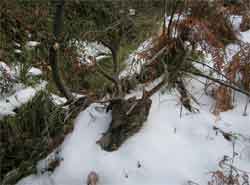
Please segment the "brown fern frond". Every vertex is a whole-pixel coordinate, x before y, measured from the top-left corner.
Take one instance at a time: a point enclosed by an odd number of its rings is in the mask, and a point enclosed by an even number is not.
[[[215,97],[216,101],[215,108],[213,112],[216,116],[217,115],[221,112],[223,112],[229,110],[233,108],[232,101],[232,90],[229,88],[223,86],[219,86],[215,91]]]
[[[232,72],[234,76],[234,80],[235,78],[235,77],[238,73],[241,77],[240,80],[241,84],[244,88],[244,89],[249,91],[250,89],[250,44],[246,43],[244,43],[241,47],[240,51],[233,56],[233,60],[230,66],[232,69],[232,66],[236,66],[233,68],[236,68]]]
[[[224,65],[224,54],[223,50],[224,48],[224,44],[219,40],[217,38],[213,30],[210,29],[210,26],[208,21],[195,18],[196,17],[189,17],[180,22],[177,28],[179,31],[179,37],[184,41],[189,41],[194,48],[198,43],[203,51],[204,50],[207,53],[211,54],[212,57],[214,62],[214,66],[219,70],[222,70]]]

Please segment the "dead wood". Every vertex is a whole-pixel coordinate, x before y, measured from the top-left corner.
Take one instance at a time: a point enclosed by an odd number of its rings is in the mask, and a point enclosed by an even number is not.
[[[188,111],[193,112],[198,111],[192,107],[191,104],[191,100],[187,90],[182,79],[176,81],[177,90],[180,94],[181,96],[180,100],[182,104]]]
[[[151,105],[152,101],[147,97],[148,98],[143,98],[138,100],[137,101],[135,97],[133,97],[127,100],[123,99],[112,100],[109,107],[112,109],[112,120],[109,128],[97,142],[101,147],[103,149],[106,151],[114,151],[118,149],[127,139],[136,133],[142,128],[143,124],[147,119]]]
[[[54,18],[54,28],[53,32],[54,40],[49,50],[49,62],[52,70],[52,74],[54,82],[55,82],[56,86],[60,92],[65,97],[70,101],[73,100],[73,96],[69,90],[65,85],[63,80],[61,77],[58,64],[58,51],[60,46],[59,43],[59,39],[62,28],[63,19],[64,5],[64,0],[57,0],[56,2],[55,0],[56,6],[56,10]]]

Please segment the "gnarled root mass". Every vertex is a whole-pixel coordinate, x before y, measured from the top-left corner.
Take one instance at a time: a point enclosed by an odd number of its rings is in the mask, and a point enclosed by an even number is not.
[[[103,149],[106,151],[114,151],[118,149],[128,138],[136,133],[142,128],[143,124],[147,119],[151,105],[152,102],[150,98],[146,97],[138,100],[134,97],[131,98],[126,100],[124,99],[113,100],[110,104],[109,108],[112,109],[112,120],[109,128],[97,142],[101,147]]]

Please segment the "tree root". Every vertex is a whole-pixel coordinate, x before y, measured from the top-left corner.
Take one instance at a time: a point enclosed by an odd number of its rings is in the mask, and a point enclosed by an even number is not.
[[[137,98],[133,97],[127,100],[123,99],[121,99],[111,101],[111,103],[108,109],[112,109],[112,120],[109,128],[97,142],[101,147],[103,150],[108,151],[114,151],[118,149],[127,139],[136,133],[142,128],[143,124],[147,119],[151,105],[152,101],[148,97],[137,100],[135,99]]]

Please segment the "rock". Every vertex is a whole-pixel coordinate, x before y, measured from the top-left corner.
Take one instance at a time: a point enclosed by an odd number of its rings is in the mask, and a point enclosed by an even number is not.
[[[97,185],[98,181],[99,181],[99,177],[97,173],[93,171],[91,171],[88,176],[87,179],[87,185]]]

